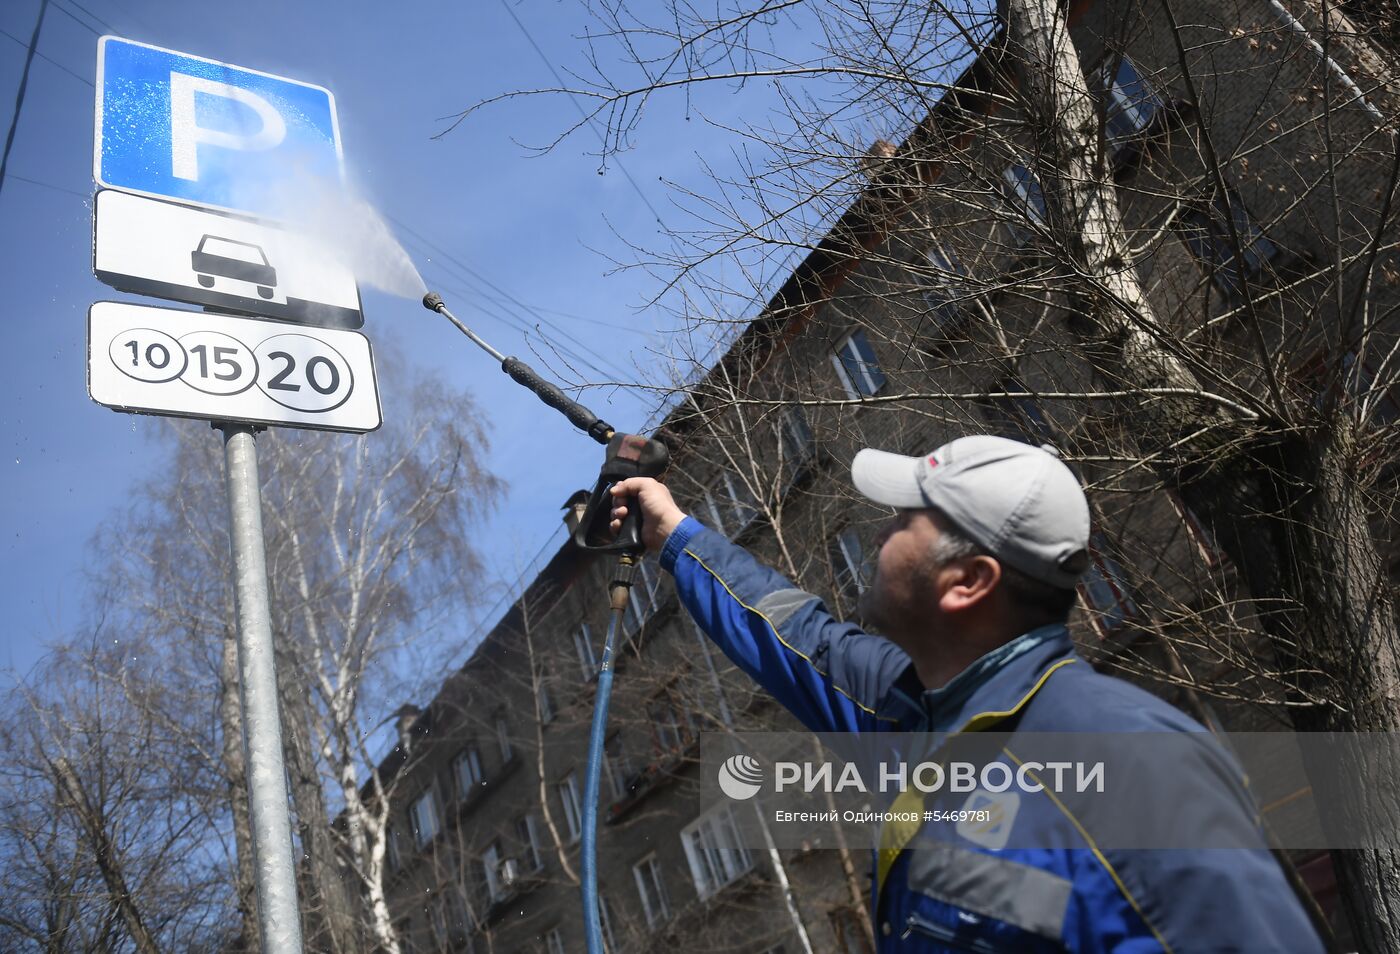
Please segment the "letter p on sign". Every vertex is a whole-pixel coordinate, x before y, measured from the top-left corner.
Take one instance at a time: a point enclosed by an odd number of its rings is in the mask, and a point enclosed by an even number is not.
[[[187,180],[199,180],[198,144],[202,143],[226,149],[251,151],[271,149],[286,139],[286,125],[280,113],[263,97],[247,89],[201,77],[172,71],[170,75],[171,166],[174,177]],[[197,93],[223,98],[250,107],[257,120],[257,128],[250,132],[208,128],[200,125],[195,101]]]
[[[338,183],[343,179],[340,141],[333,97],[328,90],[312,84],[109,36],[99,41],[94,175],[100,186],[208,208],[247,213],[274,220],[283,217],[276,199],[315,183]]]

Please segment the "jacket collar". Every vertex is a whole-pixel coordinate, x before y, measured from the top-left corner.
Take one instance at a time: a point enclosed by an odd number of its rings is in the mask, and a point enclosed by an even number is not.
[[[927,726],[937,731],[975,731],[1015,714],[1043,684],[1044,679],[1057,664],[1079,660],[1066,627],[1057,623],[1029,632],[981,658],[940,689],[924,691],[919,698]]]

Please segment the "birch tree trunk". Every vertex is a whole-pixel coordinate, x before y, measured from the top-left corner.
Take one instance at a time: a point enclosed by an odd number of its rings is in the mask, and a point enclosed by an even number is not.
[[[1121,410],[1143,458],[1165,451],[1189,463],[1160,473],[1214,533],[1264,608],[1260,620],[1279,659],[1303,664],[1282,667],[1298,674],[1291,687],[1298,701],[1317,703],[1292,709],[1296,727],[1302,731],[1391,732],[1399,727],[1400,662],[1391,590],[1368,525],[1364,501],[1344,462],[1355,459],[1354,434],[1344,423],[1324,433],[1286,426],[1286,406],[1275,382],[1268,379],[1269,403],[1278,420],[1247,420],[1192,397],[1124,402]],[[1099,121],[1063,12],[1055,0],[1008,0],[1008,49],[1019,62],[1020,97],[1029,105],[1051,236],[1084,278],[1075,309],[1083,319],[1069,322],[1105,384],[1119,389],[1180,388],[1187,394],[1204,391],[1195,374],[1153,329],[1162,329],[1134,271],[1112,179],[1097,166]],[[1391,852],[1333,851],[1333,858],[1358,944],[1366,951],[1400,951],[1400,866]],[[1365,797],[1309,766],[1317,796],[1339,804]],[[1271,355],[1257,355],[1267,368]]]

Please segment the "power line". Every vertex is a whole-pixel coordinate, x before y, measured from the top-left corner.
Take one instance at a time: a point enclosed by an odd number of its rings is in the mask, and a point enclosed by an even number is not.
[[[556,337],[572,342],[576,350],[583,353],[575,355],[581,362],[592,366],[594,370],[602,373],[603,369],[593,362],[584,358],[585,353],[603,364],[610,364],[610,360],[594,350],[554,322],[487,279],[464,262],[416,230],[401,221],[386,215],[388,220],[405,233],[417,239],[422,245],[435,252],[442,258],[456,266],[457,270],[469,281],[474,281],[513,303],[519,309],[531,315],[554,333]],[[620,381],[628,376],[614,365],[607,373],[617,375]]]
[[[94,86],[93,81],[72,70],[63,64],[40,52],[35,50],[34,55],[48,62],[77,79],[81,81],[90,87]],[[21,46],[27,46],[24,41],[0,27],[0,34],[9,38]]]
[[[93,27],[81,19],[75,14],[61,6],[55,3],[54,8],[94,35],[100,36],[102,31]]]
[[[111,34],[116,34],[119,32],[109,23],[76,0],[63,0],[63,2],[81,11],[99,24]]]
[[[3,189],[4,180],[17,129],[26,92],[30,72],[46,11],[50,0],[41,0],[38,16],[27,50],[25,61],[17,93],[16,102],[10,125],[0,159],[0,189]]]
[[[79,197],[85,200],[91,198],[91,192],[82,192],[36,179],[13,173],[9,173],[8,178],[14,180],[19,181]]]
[[[566,88],[565,82],[523,23],[517,16],[507,0],[501,0],[501,4],[554,78],[560,90]],[[613,161],[660,226],[665,227],[661,217],[618,157],[614,156]],[[568,97],[578,111],[581,117],[599,137],[602,148],[606,153],[607,145],[606,135],[598,129],[598,124],[583,108],[572,93],[567,93]]]

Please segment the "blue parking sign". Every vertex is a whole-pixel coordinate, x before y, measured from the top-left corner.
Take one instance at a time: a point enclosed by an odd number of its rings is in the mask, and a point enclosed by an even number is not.
[[[281,201],[309,182],[341,182],[343,175],[341,148],[333,96],[322,87],[106,35],[99,40],[94,176],[101,186],[206,207],[278,218]]]

